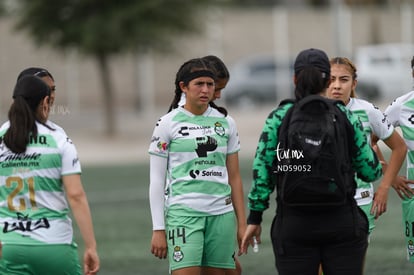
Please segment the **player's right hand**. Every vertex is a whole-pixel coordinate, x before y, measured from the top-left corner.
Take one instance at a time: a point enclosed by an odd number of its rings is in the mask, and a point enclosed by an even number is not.
[[[151,252],[154,256],[159,258],[160,259],[165,259],[167,256],[167,244],[166,239],[165,230],[154,230],[153,233],[151,243]]]

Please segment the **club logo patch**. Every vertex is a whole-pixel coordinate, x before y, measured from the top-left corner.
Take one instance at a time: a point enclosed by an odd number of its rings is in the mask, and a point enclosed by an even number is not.
[[[410,241],[409,239],[407,249],[409,257],[410,257],[414,256],[414,243],[411,239]]]
[[[174,249],[173,256],[173,260],[176,262],[181,262],[184,257],[184,255],[182,251],[181,252],[181,248],[180,246],[176,246]]]
[[[216,127],[214,127],[214,131],[215,131],[217,135],[222,136],[226,135],[225,134],[225,130],[221,123],[220,122],[216,122],[214,126]]]

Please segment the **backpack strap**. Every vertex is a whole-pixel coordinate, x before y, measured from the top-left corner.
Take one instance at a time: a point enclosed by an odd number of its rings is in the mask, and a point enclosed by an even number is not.
[[[351,175],[349,181],[353,182],[349,184],[354,184],[354,188],[356,189],[356,184],[354,176],[352,176],[354,173],[351,174],[352,168],[352,157],[351,157],[353,150],[351,149],[353,144],[354,130],[351,123],[348,119],[346,114],[335,105],[338,115],[337,116],[338,122],[343,128],[346,134],[345,138],[346,140],[345,148],[343,148],[344,152],[344,156],[347,157],[346,163],[350,166],[343,169],[348,169],[344,175]],[[351,205],[354,224],[354,232],[356,237],[360,237],[360,232],[358,229],[358,213],[359,209],[357,204],[354,198],[354,192],[349,192],[349,200]],[[337,100],[333,102],[336,105],[338,104],[345,105],[342,101]]]
[[[352,163],[351,165],[352,159],[352,150],[351,150],[353,142],[354,136],[354,130],[346,114],[337,106],[335,106],[335,111],[338,122],[341,126],[345,134],[344,138],[346,141],[346,143],[343,149],[344,150],[343,155],[347,157],[346,162],[346,163],[350,166],[345,168],[349,170],[348,171],[352,170]],[[333,101],[334,106],[335,105],[339,104],[343,105],[345,104],[341,101]]]

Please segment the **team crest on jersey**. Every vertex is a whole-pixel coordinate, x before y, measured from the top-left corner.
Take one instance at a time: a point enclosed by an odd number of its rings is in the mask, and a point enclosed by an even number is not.
[[[408,254],[410,257],[414,256],[414,243],[411,239],[410,241],[409,239],[407,248]]]
[[[184,257],[184,255],[182,251],[181,252],[181,248],[180,246],[176,246],[174,249],[173,256],[173,260],[176,262],[181,262]]]
[[[224,136],[225,132],[225,130],[221,123],[219,122],[217,122],[214,124],[215,128],[214,126],[214,131],[215,131],[217,135],[222,136]]]

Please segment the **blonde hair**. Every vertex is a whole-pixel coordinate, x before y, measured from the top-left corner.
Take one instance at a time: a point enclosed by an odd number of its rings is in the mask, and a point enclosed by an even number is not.
[[[344,57],[333,57],[335,58],[331,58],[330,61],[331,66],[334,65],[344,65],[348,67],[348,71],[351,73],[352,79],[352,80],[356,80],[357,78],[357,71],[356,67],[348,58]],[[352,89],[351,92],[350,97],[354,98],[357,97],[356,94],[355,89]]]

